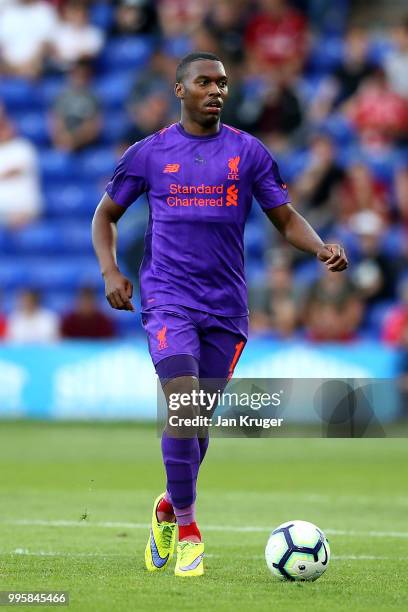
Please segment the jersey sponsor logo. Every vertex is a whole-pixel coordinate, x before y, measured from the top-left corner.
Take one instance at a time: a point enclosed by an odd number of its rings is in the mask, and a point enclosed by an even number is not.
[[[169,189],[170,195],[166,198],[166,202],[169,207],[223,207],[238,206],[238,195],[239,191],[237,187],[234,183],[226,189],[224,184],[214,185],[207,185],[203,184],[195,185],[182,185],[175,183],[171,183]],[[192,197],[178,197],[187,195]]]
[[[180,168],[180,164],[176,163],[172,164],[168,163],[164,168],[163,173],[174,173],[178,172]]]
[[[239,168],[240,156],[235,156],[237,157],[230,158],[228,161],[228,166],[229,170],[228,177],[229,180],[239,180]]]
[[[158,350],[162,350],[169,347],[168,346],[167,339],[166,340],[167,327],[166,325],[162,325],[164,326],[158,331],[156,336],[158,341]]]
[[[238,189],[235,184],[230,185],[227,190],[226,202],[226,206],[237,206],[238,202]]]

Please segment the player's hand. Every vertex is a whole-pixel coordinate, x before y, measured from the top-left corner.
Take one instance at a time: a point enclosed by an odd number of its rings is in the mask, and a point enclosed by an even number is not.
[[[105,295],[111,307],[115,309],[135,312],[135,310],[131,300],[133,293],[133,286],[130,280],[125,277],[119,270],[115,270],[104,275],[105,283]]]
[[[319,260],[325,263],[328,269],[333,272],[345,270],[348,266],[348,261],[344,249],[340,245],[336,244],[324,244],[321,248],[316,255]]]

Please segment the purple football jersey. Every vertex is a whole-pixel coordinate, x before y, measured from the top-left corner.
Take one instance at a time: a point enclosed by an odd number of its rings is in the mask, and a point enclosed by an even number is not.
[[[246,285],[244,271],[244,228],[254,197],[265,211],[289,202],[286,185],[282,182],[276,162],[260,141],[248,134],[221,123],[218,133],[206,136],[195,136],[187,133],[178,122],[150,136],[130,147],[122,157],[106,190],[114,202],[127,208],[143,193],[147,194],[149,205],[149,220],[145,238],[144,256],[140,270],[142,312],[156,306],[177,304],[224,316],[242,316],[248,314]]]

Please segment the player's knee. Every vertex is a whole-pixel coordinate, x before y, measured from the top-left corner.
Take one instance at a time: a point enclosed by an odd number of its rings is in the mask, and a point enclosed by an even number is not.
[[[169,412],[173,413],[177,412],[177,417],[187,419],[200,415],[200,407],[198,402],[199,394],[199,381],[197,377],[193,376],[180,376],[168,381],[163,388],[165,394]]]

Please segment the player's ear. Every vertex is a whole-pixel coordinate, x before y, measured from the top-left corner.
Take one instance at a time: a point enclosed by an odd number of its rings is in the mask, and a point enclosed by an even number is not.
[[[185,89],[183,83],[179,82],[178,81],[175,85],[174,90],[176,97],[180,99],[183,99],[185,94]]]

